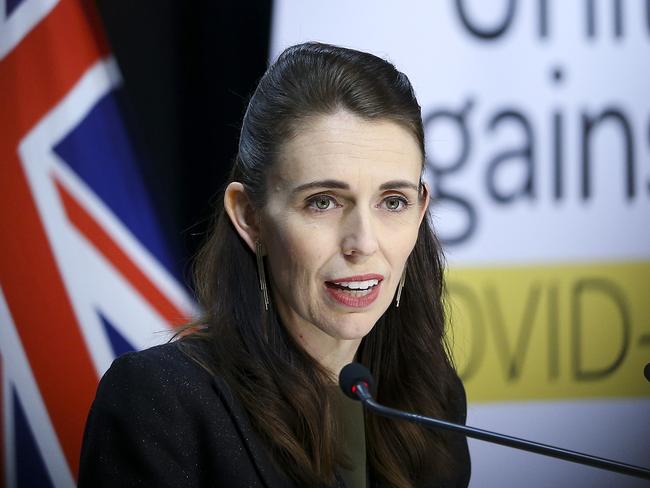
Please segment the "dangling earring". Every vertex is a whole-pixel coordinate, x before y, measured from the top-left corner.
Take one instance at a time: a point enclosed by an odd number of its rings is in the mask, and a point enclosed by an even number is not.
[[[262,250],[262,246],[260,241],[256,239],[255,246],[255,250],[259,280],[259,284],[263,299],[264,303],[265,311],[266,309],[268,312],[269,300],[264,267]]]
[[[405,266],[399,282],[397,290],[396,301],[396,308],[399,308],[400,301],[402,292],[404,287],[406,276],[406,264]]]

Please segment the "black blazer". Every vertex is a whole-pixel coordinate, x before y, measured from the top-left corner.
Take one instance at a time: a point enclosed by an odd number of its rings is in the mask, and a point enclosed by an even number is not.
[[[222,379],[211,375],[182,352],[175,342],[134,353],[128,353],[117,358],[100,382],[94,402],[89,413],[82,447],[79,480],[79,487],[121,486],[184,487],[258,487],[279,488],[296,486],[281,470],[275,467],[265,447],[253,429],[242,406]],[[448,482],[433,480],[430,486],[467,486],[471,474],[466,440],[457,435],[452,450],[462,469]],[[465,420],[465,400],[463,391],[461,419]],[[369,486],[378,486],[370,473]],[[339,477],[336,487],[344,488],[344,482]]]

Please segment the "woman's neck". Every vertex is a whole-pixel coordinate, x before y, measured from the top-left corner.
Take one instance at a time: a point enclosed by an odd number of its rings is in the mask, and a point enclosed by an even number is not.
[[[315,352],[309,351],[310,355],[332,374],[332,378],[338,383],[339,374],[342,368],[355,360],[356,353],[362,339],[355,339],[353,340],[339,340],[334,344],[324,348],[322,344]]]
[[[342,368],[349,363],[354,361],[358,349],[362,339],[337,339],[323,333],[305,333],[302,330],[299,334],[291,333],[294,338],[303,348],[306,352],[330,373],[333,381],[337,383],[339,374]]]

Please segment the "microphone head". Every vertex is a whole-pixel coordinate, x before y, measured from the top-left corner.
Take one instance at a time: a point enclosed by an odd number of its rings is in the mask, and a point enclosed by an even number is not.
[[[353,388],[357,383],[362,382],[366,383],[370,392],[374,392],[374,382],[370,371],[364,366],[359,363],[350,363],[341,370],[339,377],[339,384],[345,395],[354,400],[359,400],[353,390]]]

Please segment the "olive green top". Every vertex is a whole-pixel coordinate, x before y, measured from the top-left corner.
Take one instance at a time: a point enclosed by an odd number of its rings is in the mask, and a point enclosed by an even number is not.
[[[366,488],[366,451],[364,417],[363,408],[361,402],[353,400],[344,395],[338,386],[335,386],[337,392],[334,396],[337,401],[337,406],[342,422],[345,451],[352,463],[351,469],[346,469],[340,466],[339,471],[348,488]]]

